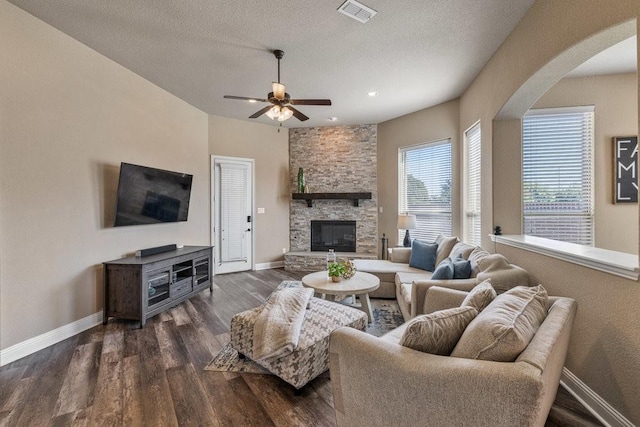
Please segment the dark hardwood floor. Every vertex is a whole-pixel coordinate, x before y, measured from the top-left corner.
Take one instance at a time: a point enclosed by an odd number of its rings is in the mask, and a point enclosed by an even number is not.
[[[100,325],[52,346],[0,368],[0,426],[191,426],[331,426],[335,425],[330,379],[319,378],[311,382],[296,395],[293,388],[274,376],[203,371],[204,367],[220,349],[228,336],[229,324],[233,314],[256,306],[263,301],[282,280],[301,278],[302,274],[276,269],[214,276],[214,292],[205,291],[170,310],[153,318],[140,330],[136,322],[110,320],[107,326]],[[546,426],[601,425],[582,408],[567,392],[559,394]]]

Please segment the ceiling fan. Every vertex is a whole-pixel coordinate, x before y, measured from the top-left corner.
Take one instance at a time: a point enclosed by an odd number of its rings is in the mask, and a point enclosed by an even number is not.
[[[285,92],[285,85],[280,82],[280,61],[284,55],[283,50],[274,50],[273,53],[278,62],[278,81],[272,83],[272,92],[269,92],[266,99],[229,95],[225,95],[224,98],[229,99],[245,100],[253,102],[267,102],[273,104],[263,108],[250,116],[248,118],[256,118],[264,114],[273,120],[276,119],[282,122],[294,116],[302,122],[310,118],[292,106],[295,105],[307,105],[330,106],[332,101],[328,99],[291,99],[289,94]]]

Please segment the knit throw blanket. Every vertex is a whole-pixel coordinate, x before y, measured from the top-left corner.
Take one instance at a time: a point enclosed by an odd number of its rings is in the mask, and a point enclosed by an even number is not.
[[[284,288],[272,294],[265,303],[261,312],[258,316],[254,325],[253,334],[253,347],[252,351],[254,360],[263,360],[276,359],[291,353],[297,348],[301,328],[309,301],[314,294],[314,290],[309,288]]]

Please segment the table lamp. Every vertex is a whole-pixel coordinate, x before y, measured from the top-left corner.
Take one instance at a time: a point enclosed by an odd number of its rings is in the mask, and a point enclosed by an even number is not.
[[[398,216],[397,227],[400,230],[404,229],[406,232],[403,243],[403,247],[411,247],[411,241],[409,231],[411,229],[416,229],[416,216],[411,214],[401,214]]]

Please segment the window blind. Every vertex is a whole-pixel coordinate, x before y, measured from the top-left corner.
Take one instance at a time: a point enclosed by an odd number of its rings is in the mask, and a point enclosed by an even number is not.
[[[399,212],[412,214],[416,215],[417,228],[410,231],[411,237],[429,241],[434,241],[438,234],[451,235],[451,143],[449,139],[441,141],[399,149]],[[404,234],[404,230],[398,230],[398,241],[402,241]]]
[[[593,120],[593,107],[579,107],[575,108],[533,110],[523,118],[523,194],[524,234],[585,245],[593,245]]]
[[[465,132],[465,207],[464,230],[464,241],[474,245],[481,245],[481,127],[479,122]]]

